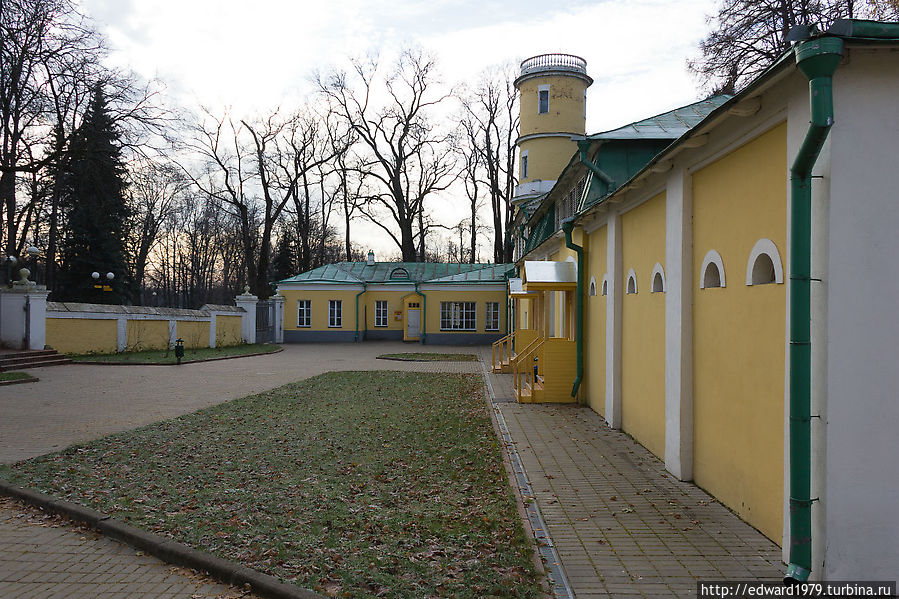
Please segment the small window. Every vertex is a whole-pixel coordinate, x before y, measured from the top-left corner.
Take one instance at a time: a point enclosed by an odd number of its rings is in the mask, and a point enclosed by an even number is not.
[[[595,279],[596,278],[592,277],[591,278],[589,289],[589,296],[596,296],[596,284]]]
[[[408,271],[404,268],[396,268],[391,271],[390,275],[390,279],[399,279],[403,280],[405,279],[409,279],[409,275]]]
[[[775,282],[775,271],[773,262],[768,254],[760,254],[756,259],[752,269],[752,285],[756,285],[771,284]]]
[[[627,283],[626,288],[626,294],[637,294],[637,282],[635,273],[632,268],[628,273]]]
[[[601,295],[603,296],[607,296],[608,294],[608,283],[606,278],[604,278],[602,282],[601,289]]]
[[[499,302],[486,302],[486,308],[485,331],[498,331],[500,327],[499,318]]]
[[[656,273],[653,279],[651,292],[655,293],[664,291],[664,286],[661,273]]]
[[[329,300],[329,322],[328,326],[332,328],[337,328],[342,327],[342,300]]]
[[[375,327],[388,327],[388,302],[385,300],[376,300],[375,305]]]
[[[441,330],[459,330],[472,331],[476,330],[476,315],[475,302],[441,302],[441,315],[440,326]]]
[[[538,114],[544,114],[549,112],[549,89],[540,89],[538,92]]]
[[[297,328],[311,327],[311,300],[298,300],[297,305]]]
[[[719,253],[713,249],[705,255],[700,272],[700,289],[713,288],[721,288],[726,287],[725,273],[722,259]]]
[[[746,286],[770,284],[778,284],[783,283],[783,270],[779,253],[777,247],[770,239],[764,238],[758,240],[752,249],[747,263]]]
[[[408,304],[408,308],[411,309],[418,309],[420,305],[418,302],[411,302]]]
[[[710,262],[706,267],[706,269],[703,275],[703,288],[720,288],[721,284],[720,271],[718,267],[714,262]]]
[[[665,285],[664,270],[660,263],[656,263],[652,272],[652,276],[651,293],[665,292]]]
[[[528,178],[528,156],[526,152],[521,155],[521,164],[520,175],[522,179]]]

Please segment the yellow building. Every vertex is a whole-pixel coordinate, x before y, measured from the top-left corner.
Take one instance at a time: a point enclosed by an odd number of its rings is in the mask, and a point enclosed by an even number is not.
[[[346,262],[320,267],[278,283],[278,293],[285,298],[284,342],[348,342],[368,340],[399,340],[435,344],[477,344],[490,343],[507,333],[506,272],[511,265],[477,264],[389,263],[375,262],[371,253],[368,262]]]
[[[841,20],[829,32],[802,42],[734,97],[720,96],[583,139],[551,178],[554,185],[517,203],[516,276],[510,279],[513,331],[494,345],[494,371],[511,372],[519,401],[580,402],[599,412],[612,428],[623,429],[660,458],[675,477],[693,481],[783,547],[791,578],[892,578],[899,559],[899,480],[893,456],[899,451],[896,354],[899,349],[895,299],[899,293],[899,206],[895,200],[899,129],[895,119],[895,98],[899,90],[899,24]],[[522,136],[533,103],[522,88]],[[550,363],[562,352],[569,368]]]

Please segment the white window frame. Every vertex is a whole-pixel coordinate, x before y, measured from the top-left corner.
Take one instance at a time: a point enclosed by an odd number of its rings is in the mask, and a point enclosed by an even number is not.
[[[389,323],[389,306],[387,300],[375,300],[375,318],[374,327],[387,327]]]
[[[521,151],[520,164],[520,178],[524,179],[528,178],[528,150]]]
[[[485,331],[500,331],[500,302],[490,302],[486,302],[485,317]]]
[[[342,300],[332,300],[329,300],[328,323],[328,328],[342,328]]]
[[[751,251],[748,259],[746,273],[746,286],[758,285],[767,283],[757,283],[753,282],[753,274],[755,265],[760,256],[765,253],[771,261],[774,269],[774,280],[769,283],[783,284],[784,279],[783,268],[780,255],[776,245],[773,241],[767,238],[762,238],[757,241]]]
[[[550,85],[546,84],[538,86],[537,111],[538,114],[549,114],[550,94]],[[545,103],[545,110],[541,110],[541,97],[545,93],[546,102]]]
[[[311,328],[311,300],[307,299],[302,299],[297,301],[297,328]],[[301,316],[304,312],[305,314],[305,324]]]
[[[452,301],[450,302],[441,302],[440,315],[440,330],[445,331],[477,331],[476,314],[476,302]]]
[[[651,293],[664,293],[666,289],[666,286],[664,269],[661,264],[657,262],[654,266],[652,272],[650,282],[651,287],[650,290]],[[655,284],[657,280],[658,276],[662,285],[657,289]]]
[[[707,252],[703,260],[700,272],[700,289],[725,288],[726,284],[725,272],[722,258],[720,254],[717,250],[713,249]],[[710,264],[714,264],[717,268],[718,271],[720,284],[716,287],[706,287],[705,281],[706,279],[706,272],[710,266]]]

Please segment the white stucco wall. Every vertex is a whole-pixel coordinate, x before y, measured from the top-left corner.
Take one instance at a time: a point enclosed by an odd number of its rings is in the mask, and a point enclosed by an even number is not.
[[[899,55],[887,49],[850,49],[847,62],[838,69],[834,79],[835,123],[831,133],[830,198],[829,214],[827,298],[827,412],[826,541],[824,575],[827,579],[895,580],[899,567],[899,369],[899,170],[897,99],[899,95]]]

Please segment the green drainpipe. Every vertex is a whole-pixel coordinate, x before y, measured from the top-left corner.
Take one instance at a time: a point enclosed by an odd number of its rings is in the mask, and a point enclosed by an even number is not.
[[[367,283],[363,282],[363,290],[355,296],[355,304],[356,324],[356,328],[354,338],[354,342],[360,341],[359,320],[359,300],[360,296],[366,292],[367,287]]]
[[[617,186],[614,180],[606,172],[601,169],[592,161],[588,157],[588,152],[590,144],[590,140],[584,139],[577,142],[579,153],[580,162],[596,175],[602,182],[606,184],[609,192],[613,191]]]
[[[791,168],[790,306],[789,449],[790,481],[790,561],[784,580],[788,585],[808,580],[812,565],[811,488],[811,324],[811,173],[834,120],[832,85],[832,77],[842,57],[842,40],[834,37],[823,37],[798,43],[794,50],[798,68],[809,80],[811,120],[806,136]]]
[[[575,398],[583,378],[583,296],[584,272],[584,262],[583,247],[573,243],[572,234],[574,226],[573,217],[562,221],[562,228],[565,235],[566,247],[575,251],[577,255],[576,315],[576,375],[571,394]]]

